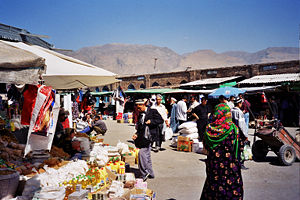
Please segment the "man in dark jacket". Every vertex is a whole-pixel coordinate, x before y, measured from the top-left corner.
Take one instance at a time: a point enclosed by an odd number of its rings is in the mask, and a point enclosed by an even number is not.
[[[137,132],[132,137],[132,138],[135,142],[136,147],[140,149],[138,157],[139,161],[139,169],[142,175],[144,182],[148,178],[154,178],[154,173],[152,168],[151,153],[151,146],[150,148],[151,140],[152,136],[157,134],[158,129],[158,125],[164,122],[161,116],[156,109],[152,109],[147,107],[146,108],[145,101],[141,100],[137,100],[136,103],[138,109],[140,114],[139,115],[137,124],[136,128]]]
[[[204,97],[202,97],[201,100],[201,104],[195,107],[191,112],[192,112],[192,117],[193,115],[196,119],[199,138],[199,141],[203,141],[204,132],[205,132],[207,124],[208,124],[208,120],[209,114],[210,113],[209,109],[207,105],[207,99]]]

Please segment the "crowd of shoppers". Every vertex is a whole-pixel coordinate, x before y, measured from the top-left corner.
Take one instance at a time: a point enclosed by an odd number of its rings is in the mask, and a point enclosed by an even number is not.
[[[144,180],[154,177],[151,159],[151,148],[155,153],[161,149],[161,145],[164,140],[164,129],[170,127],[175,134],[178,130],[178,126],[190,120],[197,121],[197,126],[199,139],[203,144],[208,153],[206,163],[207,178],[202,193],[201,199],[243,199],[243,185],[241,169],[246,169],[241,158],[241,153],[243,150],[244,144],[248,139],[248,126],[246,117],[249,113],[251,104],[241,95],[236,98],[231,96],[228,100],[222,94],[219,98],[219,103],[212,112],[208,104],[208,100],[204,95],[198,103],[196,96],[192,96],[188,102],[188,96],[183,96],[179,102],[172,96],[167,102],[168,106],[162,105],[162,95],[157,95],[155,99],[152,97],[152,101],[146,99],[136,101],[136,107],[139,112],[138,118],[136,122],[136,128],[137,132],[132,137],[137,147],[141,149],[139,153],[139,168]],[[169,111],[165,108],[168,107]]]

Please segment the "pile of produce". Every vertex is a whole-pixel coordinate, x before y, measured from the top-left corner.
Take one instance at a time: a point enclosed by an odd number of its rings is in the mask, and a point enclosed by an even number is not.
[[[56,157],[64,159],[69,159],[70,157],[70,155],[68,153],[64,152],[62,148],[59,148],[53,145],[51,149],[50,154],[52,157]]]

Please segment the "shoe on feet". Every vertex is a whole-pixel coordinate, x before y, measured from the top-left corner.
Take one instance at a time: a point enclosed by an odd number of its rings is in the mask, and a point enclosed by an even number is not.
[[[250,168],[244,167],[246,166],[242,164],[241,167],[242,170],[246,170]]]
[[[159,148],[157,147],[155,147],[151,149],[153,150],[153,151],[157,153],[159,150]]]

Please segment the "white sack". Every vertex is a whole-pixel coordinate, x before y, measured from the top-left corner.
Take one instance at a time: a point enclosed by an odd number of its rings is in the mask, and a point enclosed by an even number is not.
[[[197,127],[192,127],[194,128],[186,129],[185,128],[178,131],[180,132],[178,133],[183,134],[191,134],[198,133],[198,131]]]
[[[182,134],[181,136],[187,137],[191,139],[197,139],[199,137],[198,133],[195,133],[191,134]]]
[[[192,128],[197,127],[197,123],[194,121],[188,121],[190,122],[186,122],[182,124],[177,128],[181,129],[188,129]]]

